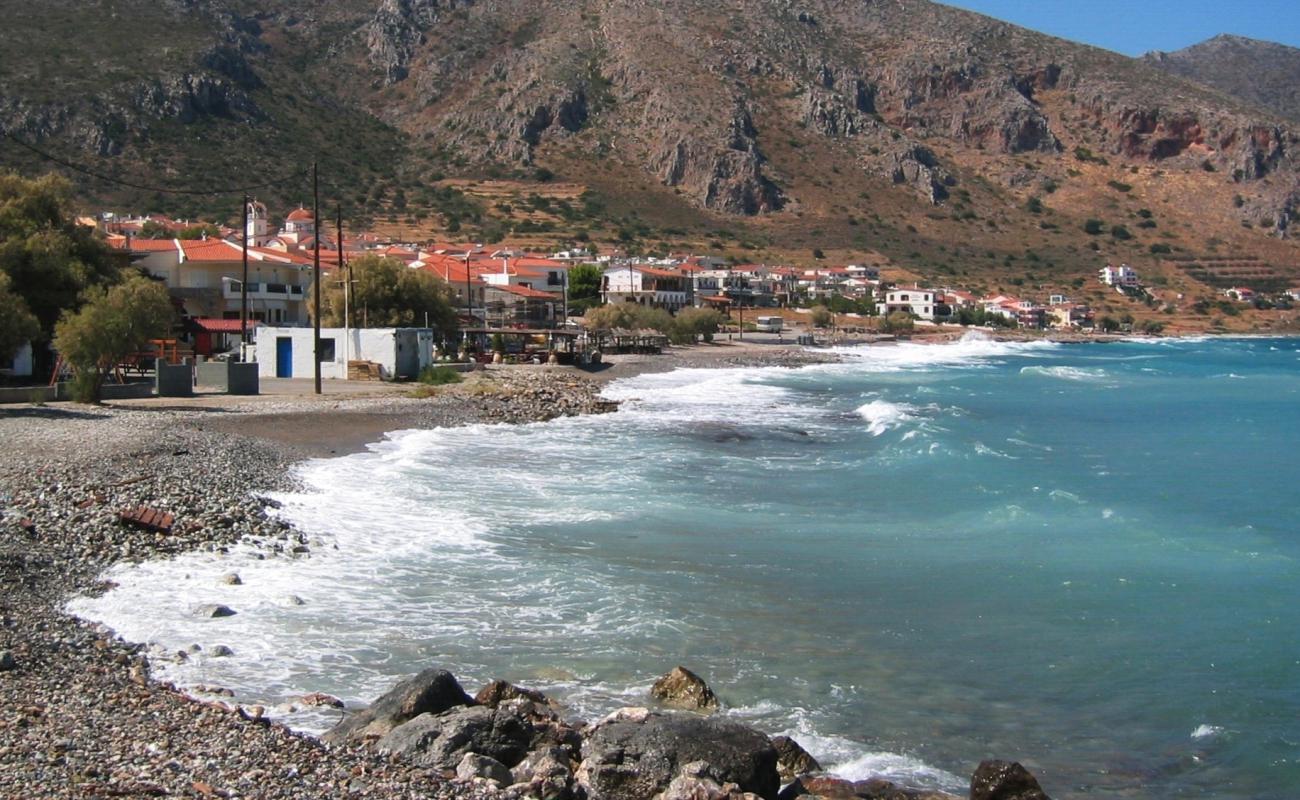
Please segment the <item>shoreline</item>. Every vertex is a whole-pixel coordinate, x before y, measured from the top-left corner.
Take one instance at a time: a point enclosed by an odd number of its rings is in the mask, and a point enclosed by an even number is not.
[[[10,651],[17,669],[0,673],[0,704],[20,711],[0,723],[0,797],[38,783],[50,787],[49,796],[81,797],[135,786],[135,793],[194,794],[196,784],[265,797],[402,796],[415,791],[438,797],[495,797],[487,784],[452,783],[441,773],[378,756],[364,747],[327,747],[316,738],[267,721],[259,709],[193,699],[180,688],[149,679],[143,647],[122,642],[113,632],[69,616],[61,610],[73,595],[103,588],[98,579],[110,565],[197,550],[219,550],[245,540],[274,555],[308,544],[302,535],[266,515],[258,493],[293,488],[292,467],[304,459],[355,454],[395,430],[486,423],[516,423],[596,411],[589,403],[612,381],[681,368],[795,366],[836,361],[833,353],[790,346],[748,344],[672,348],[667,355],[618,357],[594,375],[570,368],[506,368],[477,373],[468,382],[418,399],[394,389],[313,397],[213,398],[119,402],[99,409],[71,405],[0,407],[0,436],[8,452],[0,468],[0,585],[4,585],[2,651]],[[149,502],[177,514],[177,528],[167,536],[127,528],[115,522],[115,511]],[[297,777],[266,786],[255,776],[293,769]],[[142,760],[134,744],[142,740],[159,746]],[[34,763],[26,755],[34,750],[46,755]],[[156,743],[160,724],[169,732]]]
[[[317,738],[266,720],[261,709],[193,699],[182,688],[151,679],[144,645],[122,642],[111,629],[74,618],[62,610],[72,596],[106,590],[100,576],[115,563],[148,560],[196,550],[220,551],[242,541],[276,554],[306,546],[305,536],[266,514],[262,493],[293,488],[292,467],[303,460],[359,452],[394,430],[488,423],[522,423],[609,409],[596,398],[608,381],[690,366],[793,366],[830,360],[787,348],[720,347],[674,350],[666,357],[631,357],[590,376],[571,369],[480,371],[464,383],[417,399],[392,390],[298,397],[212,397],[120,401],[96,408],[63,403],[40,406],[0,406],[0,437],[6,451],[0,474],[0,706],[14,711],[0,719],[0,796],[26,796],[35,785],[48,797],[125,796],[393,797],[488,798],[503,794],[488,783],[451,781],[443,772],[379,755],[362,745],[327,746]],[[117,512],[144,505],[175,514],[176,523],[169,534],[119,524]]]

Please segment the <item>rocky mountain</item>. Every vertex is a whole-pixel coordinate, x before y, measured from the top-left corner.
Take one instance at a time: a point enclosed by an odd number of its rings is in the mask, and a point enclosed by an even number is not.
[[[319,159],[329,193],[349,209],[391,213],[393,189],[415,190],[430,203],[449,197],[448,180],[538,182],[554,178],[579,185],[587,213],[567,203],[530,205],[531,228],[663,248],[684,241],[772,257],[824,248],[850,258],[873,256],[912,274],[943,276],[992,270],[1028,281],[1059,273],[1088,274],[1099,259],[1157,260],[1161,254],[1242,252],[1290,267],[1300,260],[1287,235],[1300,214],[1300,124],[1240,93],[1220,91],[1165,71],[1179,54],[1141,61],[1049,37],[982,16],[922,0],[342,0],[308,4],[274,0],[48,0],[7,16],[16,23],[0,31],[0,127],[30,142],[105,165],[104,171],[173,184],[271,182],[263,192],[292,203],[303,199],[301,169]],[[536,196],[524,188],[512,202],[462,202],[454,214],[434,204],[434,219],[457,231],[461,220],[518,228],[518,202]],[[5,145],[2,163],[37,168],[30,153]],[[113,185],[87,180],[91,194],[115,197]]]
[[[1220,89],[1226,93],[1271,110],[1294,122],[1300,122],[1300,49],[1275,43],[1231,35],[1221,35],[1175,52],[1154,51],[1143,56],[1144,61],[1162,70]]]

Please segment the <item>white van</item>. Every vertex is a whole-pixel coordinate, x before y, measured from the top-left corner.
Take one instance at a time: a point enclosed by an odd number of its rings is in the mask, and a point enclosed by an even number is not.
[[[765,332],[778,333],[782,332],[784,320],[782,316],[759,316],[756,320],[756,330],[760,332]]]

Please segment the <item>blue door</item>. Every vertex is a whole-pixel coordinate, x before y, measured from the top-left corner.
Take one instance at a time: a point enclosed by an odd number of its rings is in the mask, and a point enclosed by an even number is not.
[[[291,378],[293,374],[292,363],[292,337],[277,337],[276,358],[276,378]]]

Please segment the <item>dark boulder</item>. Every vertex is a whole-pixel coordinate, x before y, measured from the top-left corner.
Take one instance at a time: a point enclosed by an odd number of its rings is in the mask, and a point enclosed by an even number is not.
[[[789,783],[799,776],[820,771],[822,767],[817,760],[790,737],[784,736],[777,736],[772,738],[772,743],[778,753],[778,770],[782,782]]]
[[[666,705],[687,710],[714,711],[720,706],[717,697],[704,681],[694,673],[682,666],[678,666],[655,681],[651,690],[651,695]]]
[[[506,709],[491,709],[481,706],[450,709],[440,714],[425,713],[395,728],[376,743],[379,751],[403,755],[417,765],[454,770],[467,752],[489,756],[509,768],[518,764],[530,750],[535,730],[526,720]]]
[[[709,765],[716,781],[736,784],[741,792],[751,792],[769,800],[776,798],[779,787],[776,750],[766,735],[737,722],[688,714],[648,714],[640,721],[633,719],[603,723],[589,732],[582,746],[583,761],[578,770],[578,781],[586,790],[589,800],[646,800],[665,790],[686,764],[702,761]]]
[[[1019,763],[993,760],[982,761],[971,779],[970,800],[1050,800],[1032,774]]]
[[[423,714],[437,714],[456,707],[470,705],[474,702],[465,692],[450,672],[431,668],[401,682],[367,708],[349,716],[321,737],[327,743],[340,743],[344,741],[383,737],[399,726]]]
[[[877,778],[853,782],[825,775],[803,775],[793,781],[780,792],[779,800],[792,800],[800,797],[811,798],[828,798],[832,800],[959,800],[955,796],[939,791],[903,787],[883,779]]]
[[[194,611],[194,615],[203,618],[220,618],[233,616],[237,613],[228,606],[217,604],[210,604],[197,607]]]

